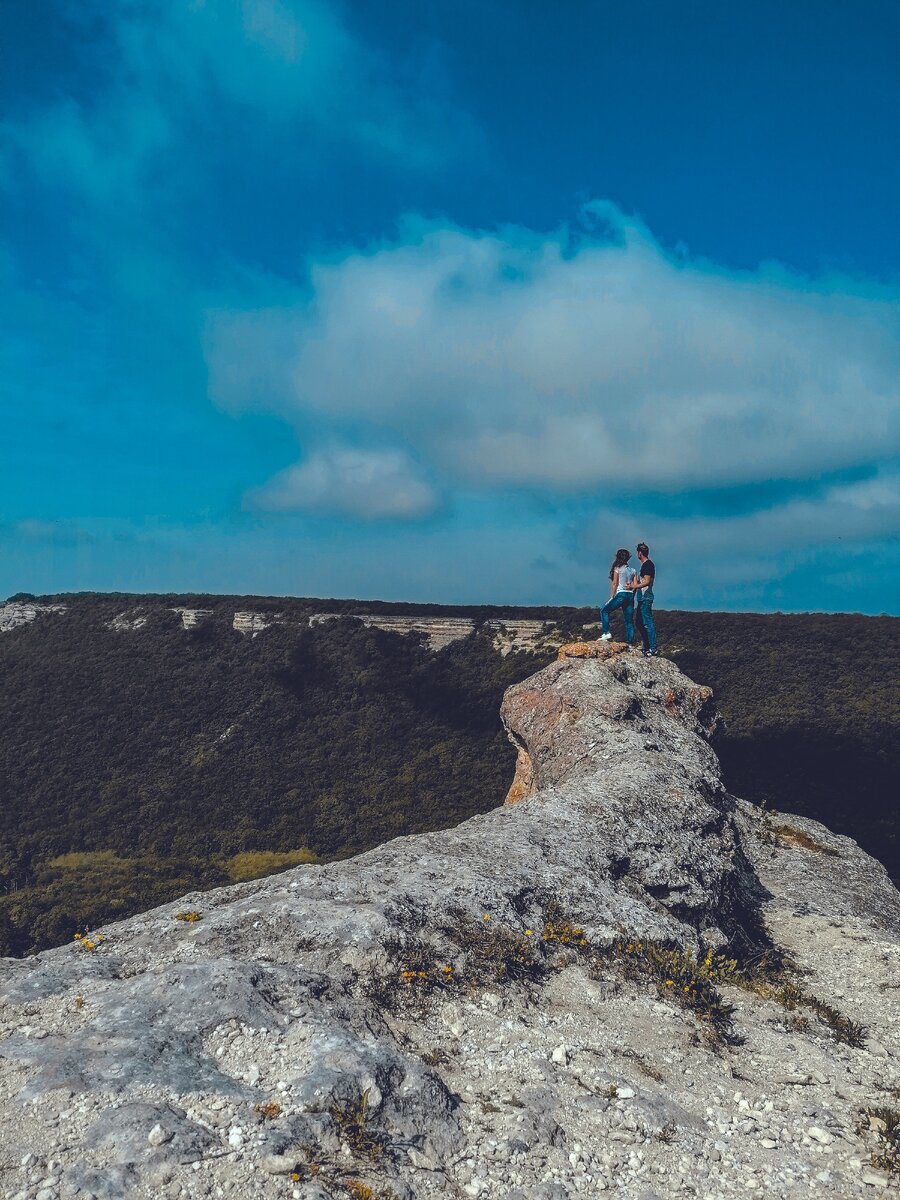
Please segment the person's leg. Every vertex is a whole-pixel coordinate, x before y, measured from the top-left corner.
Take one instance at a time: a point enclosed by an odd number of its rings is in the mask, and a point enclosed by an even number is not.
[[[624,593],[618,592],[601,608],[602,637],[610,637],[609,616],[613,611],[622,606],[625,597]]]
[[[633,596],[629,593],[623,595],[623,600],[622,604],[625,627],[626,642],[630,645],[634,644],[635,633],[633,620],[634,602]]]
[[[635,595],[634,618],[635,627],[640,638],[645,652],[648,646],[648,640],[646,631],[643,620],[641,595],[638,591]]]
[[[612,600],[600,608],[600,612],[602,629],[602,635],[607,635],[610,633],[609,622],[609,613],[611,609]]]
[[[654,654],[657,654],[657,634],[652,614],[653,598],[652,592],[644,596],[641,606],[642,620],[644,626],[646,630],[647,640],[644,647]]]

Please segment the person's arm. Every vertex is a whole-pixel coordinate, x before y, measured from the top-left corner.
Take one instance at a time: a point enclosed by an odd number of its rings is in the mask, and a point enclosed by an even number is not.
[[[654,576],[653,574],[637,576],[633,586],[637,589],[648,587],[652,588],[654,580]]]
[[[617,567],[613,572],[611,583],[610,600],[614,598],[616,591],[619,571]]]

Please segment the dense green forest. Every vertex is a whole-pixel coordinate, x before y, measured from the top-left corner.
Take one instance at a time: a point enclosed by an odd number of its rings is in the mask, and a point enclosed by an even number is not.
[[[500,655],[493,647],[493,631],[479,626],[486,618],[536,617],[576,635],[595,610],[469,608],[244,597],[83,595],[40,599],[67,603],[68,610],[0,634],[0,954],[19,954],[67,940],[74,932],[176,897],[195,887],[215,886],[301,861],[348,856],[397,835],[450,825],[500,804],[512,775],[514,756],[497,716],[503,690],[553,658],[553,652]],[[696,680],[712,685],[728,724],[717,745],[730,790],[776,808],[812,815],[858,840],[900,877],[900,855],[890,791],[898,761],[896,681],[900,622],[887,617],[658,613],[662,649]],[[433,654],[424,639],[364,627],[352,614],[367,611],[393,615],[470,616],[477,622],[474,634]],[[344,612],[344,618],[312,628],[276,624],[251,639],[230,629],[232,614],[241,607],[299,618],[313,611]],[[112,617],[139,604],[148,623],[136,631],[109,630]],[[212,617],[186,632],[171,605],[211,608]]]

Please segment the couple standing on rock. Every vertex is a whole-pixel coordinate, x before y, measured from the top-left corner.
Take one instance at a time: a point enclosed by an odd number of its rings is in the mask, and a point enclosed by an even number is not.
[[[657,637],[652,612],[654,595],[655,565],[649,557],[649,549],[646,543],[640,541],[636,548],[640,566],[638,571],[629,565],[631,555],[627,549],[618,549],[610,570],[611,592],[609,601],[601,608],[602,635],[600,640],[610,640],[609,614],[617,608],[622,608],[627,642],[631,648],[637,649],[635,642],[635,618],[643,646],[643,654],[648,657],[657,656]]]

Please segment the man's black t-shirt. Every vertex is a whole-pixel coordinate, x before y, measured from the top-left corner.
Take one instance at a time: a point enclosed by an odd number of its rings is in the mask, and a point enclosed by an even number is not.
[[[652,560],[649,558],[638,566],[638,572],[639,580],[649,576],[650,581],[649,588],[652,589],[655,578],[655,566]]]

